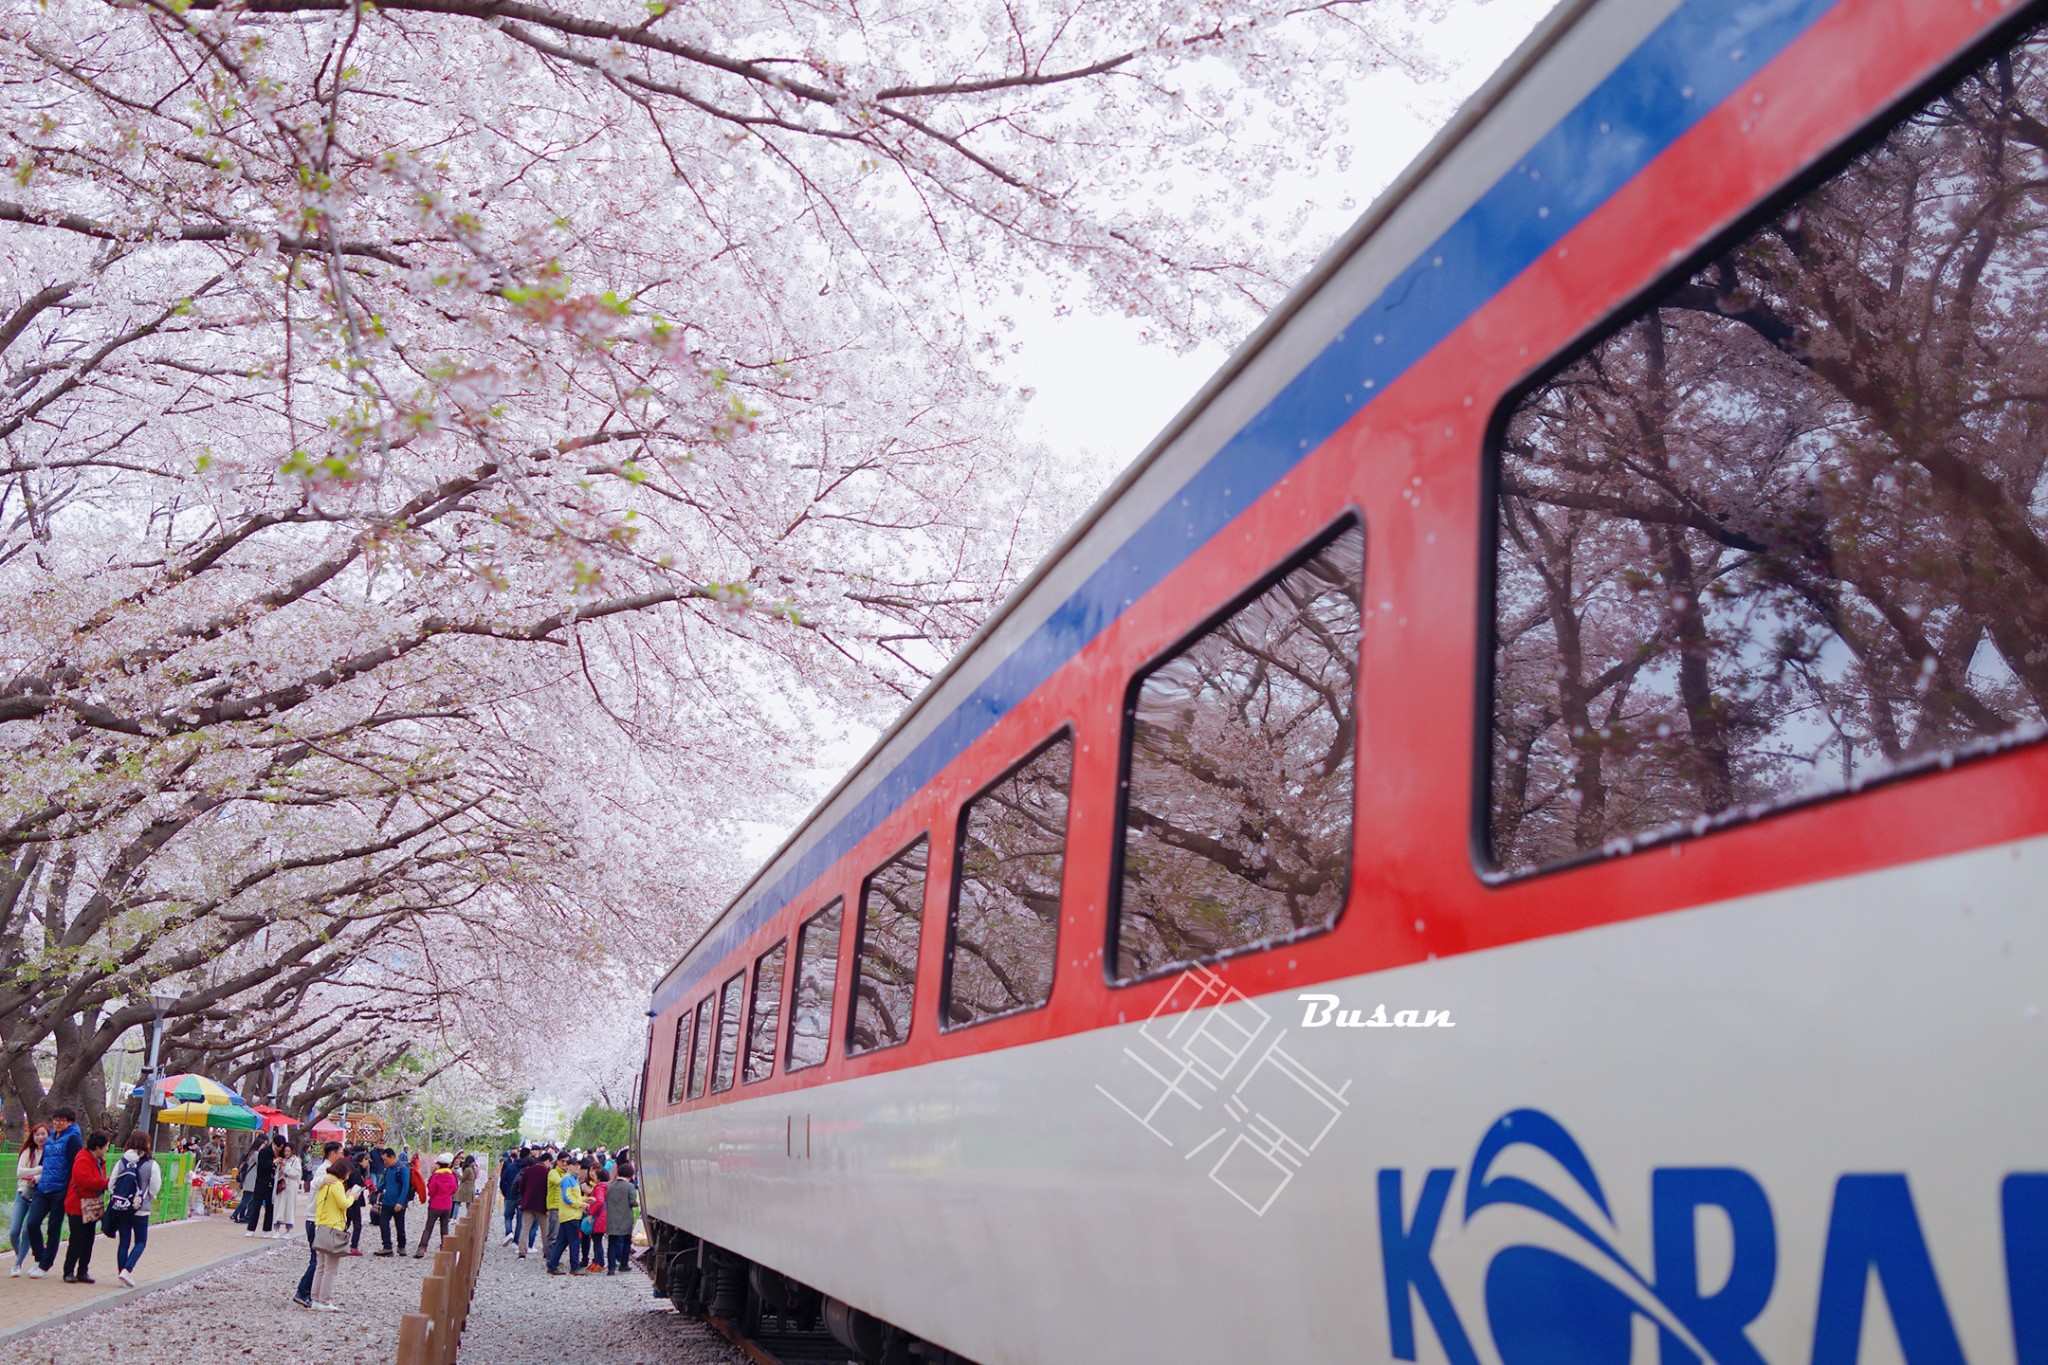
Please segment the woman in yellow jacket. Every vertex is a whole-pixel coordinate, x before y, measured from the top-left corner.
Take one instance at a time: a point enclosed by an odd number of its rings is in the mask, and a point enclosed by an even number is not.
[[[346,1252],[349,1244],[347,1217],[350,1207],[362,1195],[362,1188],[348,1188],[344,1179],[349,1169],[346,1161],[338,1158],[320,1170],[314,1184],[314,1205],[312,1257],[293,1300],[302,1307],[332,1311],[338,1307],[330,1299],[341,1258]]]

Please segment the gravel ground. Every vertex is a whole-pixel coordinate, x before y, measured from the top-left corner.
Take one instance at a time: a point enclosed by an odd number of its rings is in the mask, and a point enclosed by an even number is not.
[[[234,1365],[251,1360],[285,1359],[313,1364],[375,1365],[395,1359],[399,1316],[417,1308],[419,1281],[433,1259],[346,1257],[340,1268],[334,1298],[343,1311],[319,1314],[290,1303],[307,1255],[302,1242],[282,1244],[268,1252],[49,1330],[0,1344],[4,1365],[89,1365],[159,1359],[190,1365]],[[615,1276],[548,1277],[537,1256],[520,1265],[510,1248],[494,1245],[478,1285],[460,1356],[475,1365],[558,1365],[572,1344],[576,1357],[616,1365],[746,1365],[746,1358],[706,1326],[683,1318],[651,1293],[651,1281],[638,1269]]]
[[[653,1297],[650,1277],[636,1269],[612,1275],[548,1276],[536,1255],[521,1265],[510,1247],[494,1246],[485,1266],[462,1342],[461,1361],[478,1365],[556,1365],[565,1360],[585,1360],[610,1365],[748,1365],[748,1359],[706,1325],[686,1319],[663,1300]]]

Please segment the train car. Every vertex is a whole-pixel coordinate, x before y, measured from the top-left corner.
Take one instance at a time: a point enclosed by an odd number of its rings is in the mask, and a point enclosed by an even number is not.
[[[1162,435],[655,988],[640,1127],[657,1288],[694,1312],[821,1315],[862,1359],[1028,1363],[1410,1361],[1513,1365],[2048,1364],[2048,546],[2048,7],[1977,0],[1572,0],[1557,11]]]

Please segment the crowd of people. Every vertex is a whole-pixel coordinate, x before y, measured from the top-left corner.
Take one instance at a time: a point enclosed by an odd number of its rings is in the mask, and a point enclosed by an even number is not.
[[[366,1225],[379,1234],[373,1256],[425,1258],[437,1238],[444,1243],[466,1206],[484,1195],[489,1163],[465,1151],[445,1151],[431,1158],[396,1148],[326,1142],[318,1150],[279,1131],[252,1144],[238,1168],[242,1199],[230,1217],[252,1238],[286,1238],[302,1227],[311,1254],[292,1299],[303,1308],[330,1311],[340,1261],[359,1255]],[[94,1284],[90,1269],[97,1236],[114,1238],[118,1278],[129,1287],[147,1245],[152,1207],[162,1192],[162,1173],[144,1133],[130,1133],[110,1171],[107,1134],[83,1132],[72,1109],[60,1107],[27,1131],[16,1163],[17,1189],[9,1234],[14,1276],[45,1277],[54,1269],[60,1243],[65,1247],[63,1278],[68,1283]],[[538,1246],[549,1275],[614,1274],[627,1267],[640,1202],[636,1169],[629,1149],[583,1151],[543,1145],[502,1152],[498,1172],[504,1223],[503,1244],[524,1260]],[[415,1239],[409,1236],[411,1212],[425,1210]]]
[[[536,1245],[541,1246],[548,1275],[613,1274],[627,1267],[639,1199],[637,1172],[628,1148],[613,1155],[601,1147],[591,1152],[543,1147],[523,1147],[502,1160],[499,1177],[505,1232],[502,1245],[515,1248],[523,1260]]]
[[[14,1256],[10,1277],[45,1278],[54,1267],[60,1242],[65,1248],[63,1279],[66,1283],[95,1284],[89,1270],[97,1238],[103,1234],[116,1240],[116,1275],[124,1285],[134,1286],[133,1273],[146,1248],[152,1207],[161,1190],[162,1175],[143,1133],[130,1132],[110,1173],[106,1164],[107,1133],[82,1133],[73,1110],[59,1106],[47,1122],[30,1127],[17,1158],[17,1191],[9,1233]]]
[[[305,1230],[311,1255],[294,1295],[294,1302],[309,1309],[333,1310],[332,1292],[342,1258],[364,1255],[361,1244],[366,1223],[377,1229],[381,1246],[369,1255],[388,1257],[407,1255],[410,1213],[415,1206],[424,1206],[425,1215],[409,1253],[416,1259],[426,1257],[437,1233],[444,1243],[466,1206],[483,1195],[487,1167],[468,1152],[441,1152],[428,1168],[423,1154],[328,1141],[317,1158],[301,1163],[302,1179],[314,1213]],[[252,1233],[259,1204],[251,1204],[247,1216]]]

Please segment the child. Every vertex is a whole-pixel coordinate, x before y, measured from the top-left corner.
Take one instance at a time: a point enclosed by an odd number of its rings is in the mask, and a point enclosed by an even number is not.
[[[603,1273],[606,1268],[605,1236],[607,1228],[607,1179],[601,1166],[593,1166],[591,1183],[584,1213],[593,1225],[589,1234],[589,1262],[584,1273],[591,1274]]]

